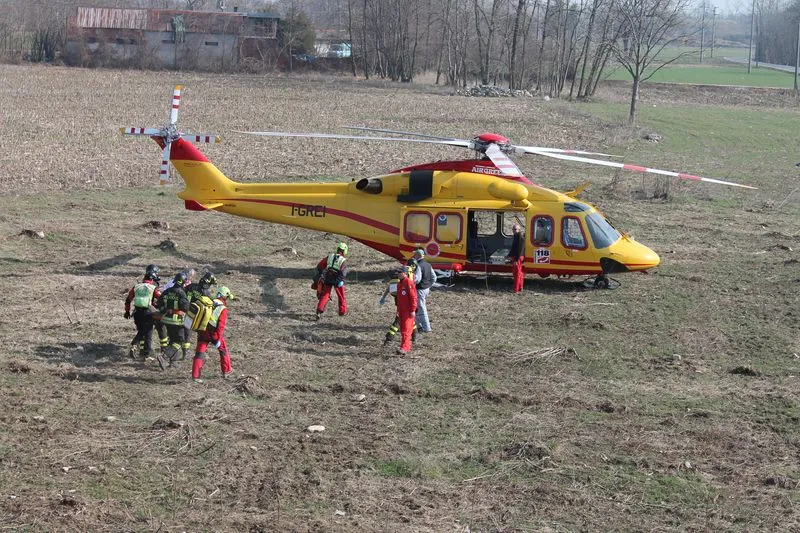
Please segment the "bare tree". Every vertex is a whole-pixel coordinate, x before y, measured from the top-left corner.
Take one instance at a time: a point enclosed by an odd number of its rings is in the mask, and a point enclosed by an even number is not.
[[[621,36],[612,46],[613,55],[632,78],[632,85],[629,114],[629,123],[635,123],[640,84],[651,77],[662,68],[691,53],[690,51],[669,55],[662,55],[663,50],[691,34],[686,26],[687,19],[685,13],[690,0],[620,0],[616,8],[617,17],[621,26]]]

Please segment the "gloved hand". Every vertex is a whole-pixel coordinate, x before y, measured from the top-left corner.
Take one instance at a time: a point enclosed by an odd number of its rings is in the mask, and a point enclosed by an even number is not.
[[[336,288],[340,288],[343,287],[344,283],[344,281],[338,281],[336,286],[338,287]]]
[[[219,340],[214,343],[214,347],[217,349],[219,349],[221,345],[221,340],[220,342]]]
[[[380,298],[379,303],[381,306],[385,304],[386,302],[386,297],[384,296]]]
[[[124,318],[126,319],[130,319],[131,315],[129,311],[126,311],[124,314]]]

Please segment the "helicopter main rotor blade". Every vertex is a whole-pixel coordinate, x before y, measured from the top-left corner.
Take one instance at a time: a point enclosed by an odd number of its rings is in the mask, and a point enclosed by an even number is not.
[[[490,144],[486,149],[485,153],[495,165],[504,175],[514,177],[522,177],[525,175],[522,172],[509,157],[505,155],[498,145],[494,144]]]
[[[391,134],[413,136],[424,138],[446,141],[460,141],[463,140],[451,137],[444,137],[412,132],[400,131],[385,129],[372,128],[355,126],[342,126],[344,129],[348,129],[371,132],[389,133]]]
[[[462,140],[438,140],[418,139],[372,136],[343,135],[339,134],[324,134],[320,133],[316,134],[285,132],[253,132],[234,130],[237,133],[260,136],[279,137],[323,138],[336,139],[370,140],[403,142],[414,142],[419,143],[442,144],[460,147],[470,147],[470,142]]]
[[[553,153],[557,153],[579,155],[592,155],[596,156],[618,158],[623,157],[618,155],[567,149],[561,149],[542,147],[534,147],[513,145],[513,149],[514,153],[527,154],[534,154],[542,152]]]
[[[648,173],[675,177],[686,180],[700,181],[738,187],[750,189],[757,189],[757,187],[711,178],[707,178],[688,174],[650,168],[634,165],[601,160],[542,151],[530,151],[530,153],[568,161],[574,161],[604,166],[637,172]]]

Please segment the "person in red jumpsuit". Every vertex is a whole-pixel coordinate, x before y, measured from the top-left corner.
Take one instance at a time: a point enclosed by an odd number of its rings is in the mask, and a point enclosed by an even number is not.
[[[510,250],[508,256],[512,267],[513,277],[513,292],[517,293],[522,292],[524,280],[524,273],[523,269],[524,263],[524,258],[523,243],[521,233],[521,227],[517,222],[512,227],[513,234],[513,238]]]
[[[414,330],[417,307],[417,293],[415,284],[413,267],[409,266],[402,270],[399,274],[399,282],[397,286],[396,302],[397,308],[397,315],[401,337],[401,344],[396,353],[399,355],[406,355],[411,351],[412,343],[412,334]]]
[[[224,336],[228,314],[227,301],[235,299],[228,287],[222,286],[217,290],[211,318],[206,331],[198,332],[197,343],[192,370],[192,377],[195,382],[202,382],[200,376],[203,365],[208,344],[212,345],[219,350],[222,377],[226,380],[232,372],[231,362]]]
[[[316,311],[316,320],[320,319],[331,296],[331,291],[335,289],[338,300],[338,313],[341,317],[347,314],[347,305],[344,286],[347,273],[346,258],[348,251],[348,245],[343,242],[338,243],[336,252],[325,257],[317,264],[314,279],[318,300]]]

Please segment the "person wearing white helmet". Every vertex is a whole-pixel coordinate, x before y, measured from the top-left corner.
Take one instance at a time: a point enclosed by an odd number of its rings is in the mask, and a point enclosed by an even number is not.
[[[318,303],[316,309],[316,320],[320,319],[331,296],[331,291],[335,290],[338,301],[338,313],[341,317],[347,314],[347,305],[344,286],[347,274],[346,257],[348,253],[348,245],[343,242],[338,242],[336,252],[325,257],[317,264],[314,279],[314,286],[317,291]]]

